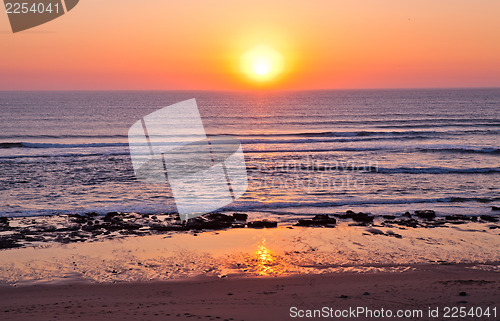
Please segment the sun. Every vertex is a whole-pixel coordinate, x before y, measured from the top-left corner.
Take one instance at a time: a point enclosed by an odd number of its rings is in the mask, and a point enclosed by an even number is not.
[[[263,45],[259,45],[249,50],[241,56],[241,70],[246,76],[254,80],[263,82],[272,80],[283,71],[284,63],[283,56],[277,51],[270,47]]]

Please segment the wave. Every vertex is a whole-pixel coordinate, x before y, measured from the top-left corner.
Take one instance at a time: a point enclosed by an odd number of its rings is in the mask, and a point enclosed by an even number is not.
[[[249,154],[260,153],[309,153],[332,152],[361,152],[386,151],[408,153],[422,152],[443,153],[486,154],[495,155],[500,154],[500,149],[496,148],[480,148],[468,147],[446,148],[408,148],[405,146],[392,145],[394,146],[368,147],[327,148],[305,149],[281,149],[265,150],[261,149],[257,150],[244,150],[244,152]]]
[[[500,149],[496,148],[419,148],[408,149],[404,146],[396,146],[366,147],[326,148],[286,149],[259,149],[253,150],[248,147],[250,146],[243,144],[244,154],[261,154],[292,153],[296,154],[307,153],[312,153],[347,152],[345,153],[388,151],[398,153],[413,153],[417,152],[428,153],[448,153],[498,155],[500,154]],[[57,152],[53,152],[41,154],[27,154],[1,155],[0,159],[36,158],[61,157],[81,157],[94,156],[125,155],[129,154],[127,143],[106,143],[84,144],[41,144],[21,143],[0,143],[0,145],[5,144],[9,147],[0,147],[3,148],[29,148],[33,149],[64,148],[70,150],[70,148],[103,147],[111,148],[116,146],[120,149],[104,150],[100,150],[93,152],[90,148],[83,151],[78,151],[66,153]],[[402,167],[401,171],[407,170]],[[420,170],[418,169],[407,169],[410,170]]]
[[[79,138],[83,138],[98,139],[107,138],[105,139],[112,138],[126,138],[129,136],[125,135],[104,135],[100,134],[98,135],[76,134],[51,135],[1,135],[0,133],[0,139],[13,139],[34,138],[41,139],[39,138],[47,139],[45,138],[54,139],[58,139]]]
[[[296,215],[304,215],[291,212],[273,211],[278,209],[295,208],[318,208],[360,206],[374,207],[379,206],[384,207],[382,212],[386,213],[388,209],[383,206],[398,205],[427,204],[432,208],[432,204],[475,203],[491,203],[500,201],[500,197],[444,197],[440,198],[424,198],[378,199],[350,200],[315,202],[300,201],[292,202],[278,202],[268,203],[256,201],[238,201],[222,208],[220,210],[225,211],[256,212],[260,214],[264,212],[279,214],[285,220]],[[147,202],[143,205],[133,204],[123,204],[123,203],[83,209],[71,209],[66,210],[46,209],[18,211],[0,211],[0,216],[18,217],[48,215],[58,215],[72,213],[77,213],[81,214],[90,212],[94,212],[102,215],[114,211],[127,213],[128,212],[155,214],[170,212],[175,212],[175,206],[163,203],[165,202],[157,203]],[[480,215],[473,212],[468,212],[468,215]],[[447,213],[445,209],[441,207],[441,211]],[[452,210],[457,211],[453,206]]]
[[[469,202],[482,203],[488,203],[500,201],[500,197],[490,197],[492,198],[478,197],[465,198],[457,197],[447,197],[443,198],[433,198],[411,199],[375,199],[342,201],[320,202],[287,202],[261,203],[256,201],[250,202],[238,202],[224,208],[226,210],[256,210],[270,208],[293,208],[316,207],[328,207],[349,206],[362,205],[366,206],[373,205],[395,205],[433,203],[431,204],[442,203]]]
[[[475,154],[491,154],[496,155],[500,154],[500,149],[498,148],[488,147],[480,148],[460,147],[451,147],[447,148],[416,148],[416,151],[421,152],[428,152],[433,153],[431,152],[448,153],[461,153],[470,154],[468,153]]]
[[[103,147],[119,147],[128,146],[128,143],[97,143],[75,144],[49,143],[42,143],[20,142],[4,142],[0,144],[0,148],[4,149],[11,148],[30,148],[34,149],[39,148],[82,148]]]
[[[346,172],[369,173],[394,174],[471,174],[483,174],[500,173],[500,167],[484,168],[452,168],[438,167],[416,168],[404,167],[390,168],[386,168],[374,166],[357,166],[349,165],[344,167],[337,164],[330,166],[327,164],[307,165],[297,164],[297,167],[285,166],[279,166],[267,168],[263,168],[264,171],[268,171],[272,170],[281,172],[304,171],[324,172],[335,171]],[[249,169],[254,170],[258,168],[254,166],[253,167],[249,167]]]
[[[236,133],[216,133],[219,135],[228,135],[242,138],[249,137],[260,137],[264,138],[275,137],[353,137],[380,136],[423,136],[436,136],[440,137],[450,135],[462,135],[475,134],[496,135],[500,134],[500,130],[486,129],[473,129],[469,130],[447,131],[423,130],[406,130],[408,131],[401,130],[391,131],[383,130],[379,131],[375,130],[369,131],[364,130],[346,131],[301,132],[277,133],[246,133],[242,132]],[[81,135],[77,134],[61,135],[0,135],[0,139],[6,140],[9,139],[18,139],[22,141],[25,139],[90,139],[94,140],[107,139],[119,139],[123,141],[127,140],[128,135]],[[438,125],[434,124],[428,127],[435,127]],[[1,144],[13,144],[11,143],[0,143]]]
[[[399,173],[410,174],[483,174],[500,173],[500,167],[488,168],[445,168],[441,167],[419,168],[410,168],[406,167],[392,168],[373,168],[373,167],[368,170],[371,172],[376,172],[384,174],[395,174]]]

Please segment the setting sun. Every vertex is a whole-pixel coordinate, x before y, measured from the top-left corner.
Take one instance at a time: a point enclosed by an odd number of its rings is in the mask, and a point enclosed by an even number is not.
[[[241,69],[245,75],[254,80],[259,81],[268,81],[274,78],[283,71],[284,63],[283,56],[278,52],[270,47],[261,45],[253,48],[246,52],[241,58]]]

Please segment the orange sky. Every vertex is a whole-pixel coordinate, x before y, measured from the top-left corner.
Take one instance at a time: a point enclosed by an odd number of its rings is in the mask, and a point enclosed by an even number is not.
[[[30,30],[12,34],[5,11],[0,13],[0,90],[135,89],[163,89],[242,90],[260,88],[291,90],[302,89],[447,87],[500,87],[500,1],[425,0],[413,1],[356,0],[342,1],[324,0],[308,1],[302,0],[270,1],[187,0],[177,1],[82,0],[72,11],[56,20]],[[272,47],[284,56],[284,72],[273,81],[258,83],[246,77],[239,68],[240,57],[248,50],[260,43]]]

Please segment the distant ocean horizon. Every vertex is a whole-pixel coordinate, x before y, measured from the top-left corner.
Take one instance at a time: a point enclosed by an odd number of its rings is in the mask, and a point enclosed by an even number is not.
[[[500,88],[477,88],[467,89],[325,90],[289,92],[126,91],[108,91],[0,92],[0,192],[0,216],[27,216],[95,212],[103,214],[111,211],[149,213],[175,212],[175,204],[165,185],[146,184],[135,179],[130,159],[127,135],[129,127],[140,118],[160,108],[195,97],[208,135],[232,135],[241,140],[245,155],[250,185],[244,196],[222,210],[244,212],[259,218],[272,218],[283,222],[292,221],[299,216],[340,213],[348,209],[381,215],[402,213],[420,209],[434,209],[438,215],[458,214],[477,215],[490,213],[492,207],[500,203]]]

